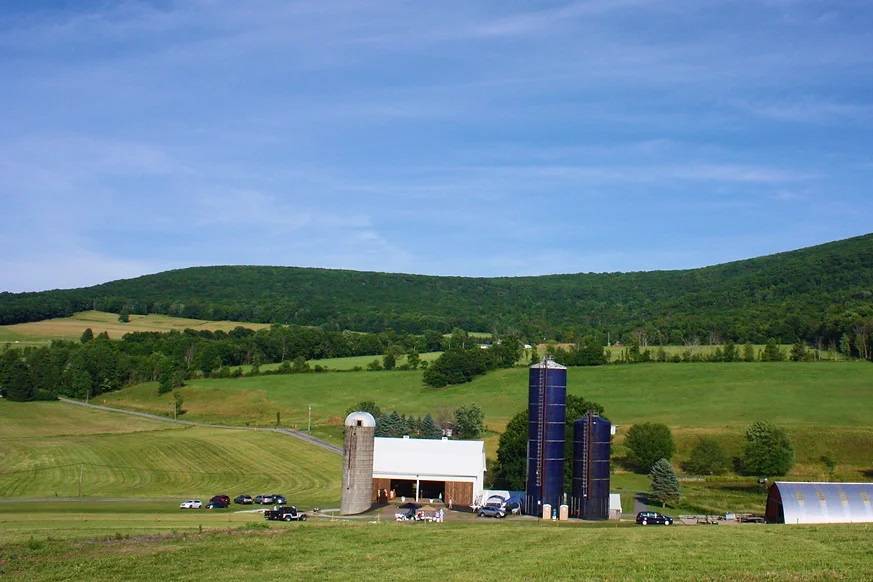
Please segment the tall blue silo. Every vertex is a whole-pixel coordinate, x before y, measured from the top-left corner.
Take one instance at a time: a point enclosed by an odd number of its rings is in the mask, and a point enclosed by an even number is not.
[[[565,451],[566,389],[567,372],[565,367],[556,363],[549,358],[545,358],[539,363],[532,366],[529,371],[529,426],[525,507],[526,514],[542,516],[542,504],[549,504],[555,509],[562,503]]]
[[[608,419],[591,412],[574,422],[572,478],[572,485],[570,501],[570,516],[580,518],[593,520],[608,519],[610,479],[610,459],[612,426]]]

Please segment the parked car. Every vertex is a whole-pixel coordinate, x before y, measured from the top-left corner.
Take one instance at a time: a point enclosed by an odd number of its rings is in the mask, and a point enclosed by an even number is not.
[[[217,495],[212,497],[207,505],[207,509],[223,509],[229,507],[230,503],[230,498],[226,495]]]
[[[302,521],[305,521],[307,517],[305,513],[301,512],[294,506],[285,507],[285,505],[272,510],[267,510],[263,513],[266,520]]]
[[[253,504],[253,499],[250,495],[241,494],[234,498],[234,503],[244,505]]]
[[[478,517],[486,517],[503,518],[506,516],[506,512],[502,503],[490,502],[480,508],[478,512]]]
[[[636,517],[636,523],[642,525],[648,525],[652,524],[659,525],[672,525],[673,521],[673,518],[656,512],[639,512]]]
[[[284,505],[287,503],[287,499],[282,495],[278,494],[273,494],[269,497],[273,498],[271,503],[275,505]]]
[[[273,495],[259,495],[255,497],[254,501],[256,504],[267,505],[273,503]]]
[[[202,504],[201,500],[197,499],[193,499],[184,501],[179,505],[180,509],[202,509]]]

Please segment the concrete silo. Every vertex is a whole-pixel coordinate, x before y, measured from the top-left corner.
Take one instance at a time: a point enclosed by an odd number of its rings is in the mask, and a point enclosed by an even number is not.
[[[373,488],[373,469],[375,429],[376,423],[374,418],[370,413],[358,411],[349,414],[345,420],[345,433],[341,509],[341,513],[345,515],[358,514],[366,511],[371,508]]]

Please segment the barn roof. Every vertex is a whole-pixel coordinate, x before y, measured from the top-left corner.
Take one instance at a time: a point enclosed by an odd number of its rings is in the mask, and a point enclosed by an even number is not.
[[[873,483],[804,482],[775,482],[771,488],[768,508],[771,499],[780,500],[785,523],[790,524],[834,523],[850,523],[873,522]],[[778,492],[778,496],[774,494],[774,489]]]
[[[373,474],[409,475],[413,478],[417,475],[431,475],[475,477],[481,478],[486,468],[484,442],[463,440],[398,438],[376,437],[374,445],[374,453]]]

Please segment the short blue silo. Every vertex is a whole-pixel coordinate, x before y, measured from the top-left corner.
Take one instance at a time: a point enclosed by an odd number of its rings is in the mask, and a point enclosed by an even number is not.
[[[526,514],[542,516],[542,504],[549,504],[556,510],[563,501],[563,489],[565,449],[566,393],[567,369],[547,358],[529,369],[529,426],[525,507]]]
[[[572,517],[594,520],[608,519],[610,480],[610,461],[612,426],[608,419],[591,412],[574,422],[572,474],[572,484],[569,510]]]

